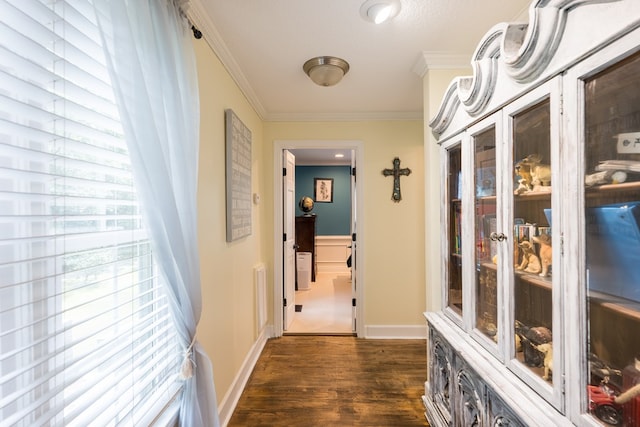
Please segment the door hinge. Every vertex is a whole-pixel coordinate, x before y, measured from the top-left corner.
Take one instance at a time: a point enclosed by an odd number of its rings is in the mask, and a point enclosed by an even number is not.
[[[283,306],[286,307],[287,307],[287,300],[285,297],[283,300]]]
[[[282,171],[283,175],[283,176],[287,176],[287,169],[285,168],[283,168],[283,173]]]
[[[354,241],[355,243],[356,239],[356,233],[352,233],[352,241]]]
[[[356,307],[356,298],[352,298],[352,307]]]
[[[287,234],[285,233],[283,233],[283,242],[286,242],[287,240]]]
[[[355,177],[356,177],[356,168],[354,167],[352,168],[351,169],[351,175]]]

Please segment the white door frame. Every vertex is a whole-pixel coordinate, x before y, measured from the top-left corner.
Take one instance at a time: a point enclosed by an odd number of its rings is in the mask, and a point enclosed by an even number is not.
[[[274,145],[273,158],[274,170],[273,193],[274,197],[273,204],[274,212],[273,221],[274,238],[273,297],[273,333],[275,338],[283,335],[283,291],[282,287],[283,275],[283,255],[282,246],[284,233],[283,228],[283,203],[282,190],[283,150],[306,149],[346,149],[353,150],[357,169],[356,190],[357,194],[356,205],[357,245],[356,258],[352,261],[357,263],[356,276],[356,325],[355,332],[358,337],[364,336],[364,273],[365,269],[364,260],[365,247],[364,224],[364,175],[361,171],[364,164],[364,145],[362,141],[354,140],[275,140]]]
[[[286,178],[282,180],[283,184],[282,191],[284,195],[285,193],[283,207],[283,233],[287,233],[287,237],[282,246],[283,256],[285,260],[283,271],[283,283],[284,293],[283,298],[287,300],[287,305],[283,312],[283,329],[287,330],[290,326],[293,320],[295,313],[296,255],[297,256],[295,226],[295,156],[288,150],[283,150],[283,169],[287,170]]]

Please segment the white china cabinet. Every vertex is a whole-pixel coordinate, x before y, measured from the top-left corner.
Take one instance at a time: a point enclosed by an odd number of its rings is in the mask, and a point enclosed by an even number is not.
[[[457,78],[451,83],[438,113],[429,124],[441,148],[443,191],[441,204],[442,238],[442,310],[425,314],[429,330],[428,351],[428,378],[423,399],[429,424],[461,426],[640,426],[640,0],[537,0],[529,7],[529,23],[500,24],[487,33],[472,56],[473,76]]]

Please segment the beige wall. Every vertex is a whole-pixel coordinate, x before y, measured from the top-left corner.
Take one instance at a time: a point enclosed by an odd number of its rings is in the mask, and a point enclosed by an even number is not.
[[[421,121],[374,121],[370,122],[269,122],[264,124],[264,135],[265,145],[271,151],[275,140],[359,140],[364,142],[364,165],[357,165],[359,171],[358,178],[364,180],[365,223],[364,236],[365,245],[364,276],[364,325],[421,325],[425,299],[424,276],[424,232],[423,197],[424,191],[423,134]],[[401,159],[401,167],[408,167],[413,171],[410,176],[401,178],[402,202],[394,203],[391,199],[393,178],[382,176],[382,169],[392,167],[392,159],[397,156]],[[266,178],[271,180],[273,155],[265,157]],[[271,190],[264,199],[273,200]]]
[[[194,40],[198,65],[201,117],[198,206],[199,238],[203,307],[201,319],[197,332],[199,340],[212,360],[218,401],[227,393],[245,358],[256,340],[254,299],[253,266],[265,259],[261,244],[264,239],[264,204],[253,205],[252,232],[250,236],[231,243],[226,242],[224,109],[231,108],[252,132],[252,186],[254,192],[260,192],[265,182],[259,178],[263,168],[262,122],[204,40]]]

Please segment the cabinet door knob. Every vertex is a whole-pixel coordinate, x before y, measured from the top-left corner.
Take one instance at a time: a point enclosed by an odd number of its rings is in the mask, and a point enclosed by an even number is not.
[[[299,249],[299,245],[298,244],[294,244],[293,247],[294,250],[298,250]]]
[[[492,232],[489,237],[491,241],[499,241],[499,242],[503,241],[507,239],[506,235],[504,233],[500,233]]]

